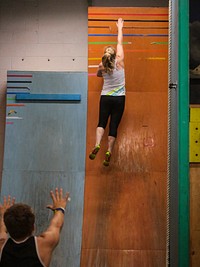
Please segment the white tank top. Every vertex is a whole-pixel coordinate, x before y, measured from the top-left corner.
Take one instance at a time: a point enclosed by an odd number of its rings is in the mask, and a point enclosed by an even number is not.
[[[115,67],[112,73],[110,74],[103,72],[102,74],[104,81],[102,90],[101,95],[116,96],[121,96],[125,95],[125,73],[124,68],[117,68],[117,64],[115,62]]]

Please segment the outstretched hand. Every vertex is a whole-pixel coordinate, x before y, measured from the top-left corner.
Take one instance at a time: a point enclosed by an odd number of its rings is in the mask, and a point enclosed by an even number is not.
[[[65,210],[68,200],[69,202],[69,192],[67,192],[63,197],[63,190],[61,187],[59,191],[57,187],[55,190],[55,194],[53,191],[50,191],[50,195],[52,199],[53,203],[52,205],[47,205],[47,208],[53,210],[53,211],[57,208],[64,208]]]
[[[117,23],[116,24],[118,28],[119,30],[119,28],[122,29],[123,28],[123,24],[124,22],[122,18],[119,18]]]
[[[0,204],[0,216],[4,215],[5,211],[9,208],[15,203],[15,198],[13,198],[15,197],[11,198],[10,194],[7,198],[5,195],[3,202],[3,204]]]

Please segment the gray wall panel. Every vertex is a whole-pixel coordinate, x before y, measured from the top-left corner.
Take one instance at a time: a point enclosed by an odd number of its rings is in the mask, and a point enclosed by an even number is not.
[[[50,171],[82,170],[84,163],[84,157],[86,133],[85,131],[86,123],[86,99],[87,77],[86,73],[51,73],[45,72],[41,73],[34,72],[31,86],[31,94],[36,93],[61,94],[81,94],[81,103],[25,103],[25,107],[7,107],[7,113],[13,109],[17,112],[14,116],[22,119],[17,119],[10,120],[15,124],[6,126],[6,134],[4,158],[4,169],[29,170]],[[76,159],[79,154],[79,160]]]
[[[1,196],[10,194],[16,197],[16,202],[24,202],[32,206],[36,214],[36,234],[40,233],[46,229],[52,216],[52,212],[46,209],[46,205],[51,203],[49,192],[56,187],[62,187],[65,192],[69,190],[72,200],[68,205],[66,217],[66,222],[62,231],[61,240],[59,245],[56,250],[50,267],[66,266],[75,267],[80,267],[81,240],[82,236],[83,202],[84,196],[85,160],[86,134],[87,94],[87,73],[83,72],[14,72],[12,71],[7,74],[15,77],[8,77],[8,87],[17,87],[17,89],[7,89],[9,92],[20,91],[21,86],[29,86],[31,94],[81,94],[81,101],[77,103],[62,102],[50,103],[16,102],[14,93],[7,96],[7,104],[21,104],[25,106],[7,106],[6,132],[5,141],[3,174],[2,183]],[[31,84],[22,82],[28,80],[33,82]],[[23,77],[23,75],[32,75],[31,78]],[[10,117],[7,113],[13,111]]]
[[[84,183],[84,172],[59,172],[13,171],[5,170],[3,174],[2,195],[6,195],[11,194],[11,196],[15,196],[17,202],[24,202],[32,206],[36,216],[36,235],[46,229],[52,216],[52,211],[46,210],[46,205],[51,203],[49,192],[57,186],[62,186],[65,191],[69,191],[72,200],[68,203],[67,210],[65,217],[65,223],[62,232],[60,242],[55,251],[51,265],[51,267],[67,266],[74,267],[80,267],[80,255],[82,232],[83,201]]]

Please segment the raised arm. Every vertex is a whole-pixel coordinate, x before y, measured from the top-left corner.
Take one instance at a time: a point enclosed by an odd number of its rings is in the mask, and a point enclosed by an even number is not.
[[[58,190],[58,188],[56,188],[55,190],[55,194],[52,190],[50,193],[53,203],[52,205],[48,205],[47,208],[51,209],[54,213],[54,214],[50,222],[50,224],[46,231],[42,234],[41,233],[41,237],[46,238],[47,244],[48,242],[50,246],[56,246],[59,240],[61,230],[64,222],[64,218],[65,210],[69,196],[69,193],[66,193],[64,197],[63,194],[63,189]]]
[[[4,223],[4,219],[3,219],[5,211],[12,206],[15,202],[15,198],[11,198],[9,195],[8,197],[4,197],[3,204],[0,204],[0,250],[2,246],[3,245],[7,238],[7,232],[6,227]]]
[[[63,192],[62,187],[59,191],[56,187],[55,192],[55,194],[52,190],[50,193],[53,203],[52,205],[48,205],[47,208],[51,209],[54,213],[49,225],[49,226],[46,231],[41,234],[41,235],[37,237],[38,247],[40,256],[44,263],[48,266],[49,263],[51,258],[52,253],[59,241],[60,235],[61,230],[64,222],[65,210],[69,197],[69,193],[66,193],[63,197]]]
[[[119,18],[117,24],[118,31],[117,44],[117,59],[119,63],[123,68],[124,66],[124,57],[123,42],[123,22],[122,18]]]

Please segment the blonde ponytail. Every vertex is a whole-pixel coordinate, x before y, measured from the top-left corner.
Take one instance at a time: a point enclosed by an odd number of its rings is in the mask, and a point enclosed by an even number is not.
[[[106,47],[104,51],[104,54],[102,58],[102,63],[104,67],[104,71],[109,74],[111,74],[112,73],[115,66],[115,64],[116,52],[114,48],[109,46],[110,47]]]

